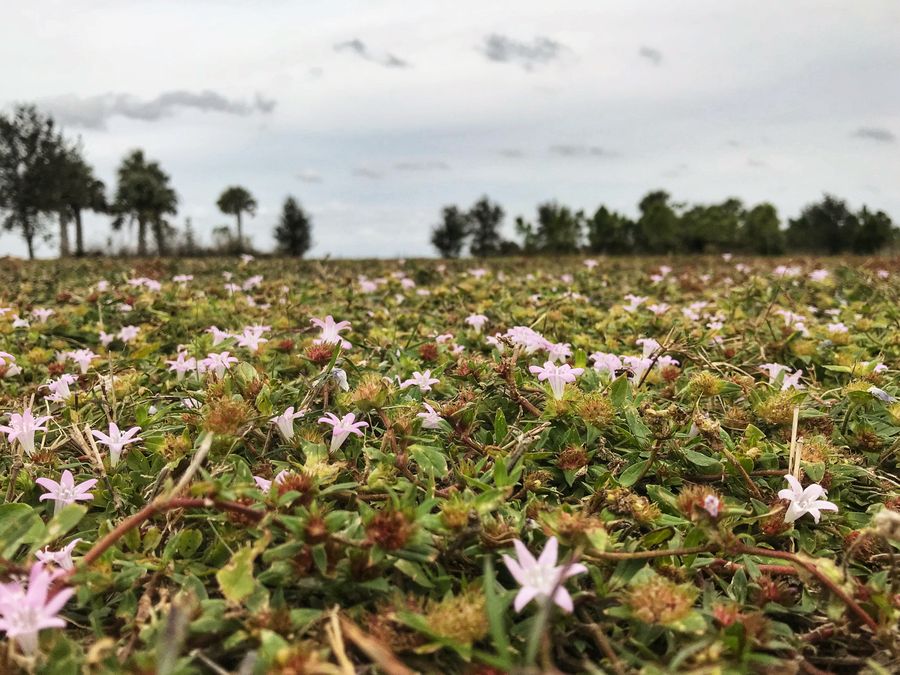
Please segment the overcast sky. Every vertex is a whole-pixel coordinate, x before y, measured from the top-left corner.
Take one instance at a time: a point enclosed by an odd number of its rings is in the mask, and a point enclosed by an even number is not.
[[[826,191],[900,216],[900,5],[897,1],[575,0],[496,2],[217,0],[72,0],[29,2],[0,0],[0,107],[31,100],[54,114],[69,136],[81,136],[88,159],[112,191],[116,165],[127,151],[141,147],[170,174],[181,201],[176,227],[190,216],[201,241],[209,244],[212,227],[230,222],[214,205],[224,186],[241,183],[254,193],[261,208],[245,227],[259,249],[272,247],[271,232],[284,197],[294,194],[314,217],[314,256],[430,256],[429,234],[444,204],[468,205],[485,192],[506,207],[509,236],[515,215],[532,215],[537,202],[553,198],[592,211],[601,202],[633,215],[639,198],[652,188],[665,188],[681,201],[710,201],[736,196],[748,202],[771,200],[786,218]],[[91,218],[87,240],[100,245],[109,234],[108,218]],[[24,246],[14,234],[0,234],[0,253],[24,254]],[[44,256],[56,249],[42,243]]]

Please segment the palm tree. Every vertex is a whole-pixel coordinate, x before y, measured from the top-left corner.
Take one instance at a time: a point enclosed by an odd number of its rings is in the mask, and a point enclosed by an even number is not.
[[[82,211],[86,209],[98,212],[105,212],[107,208],[104,183],[95,178],[92,167],[83,159],[80,146],[74,145],[65,149],[60,158],[59,190],[60,252],[61,256],[69,255],[68,225],[71,219],[75,224],[76,234],[76,256],[84,256],[84,249],[82,218]]]
[[[146,237],[148,225],[152,226],[159,254],[164,255],[166,250],[165,243],[167,224],[164,218],[165,214],[175,214],[177,210],[178,196],[169,184],[169,177],[155,161],[148,162],[142,150],[135,150],[124,158],[117,172],[118,182],[115,200],[112,209],[116,216],[113,225],[114,229],[119,230],[125,222],[138,224],[138,255],[146,255],[147,251]]]
[[[256,213],[257,203],[252,194],[246,189],[240,186],[230,186],[223,191],[217,202],[218,209],[227,215],[232,215],[236,216],[238,246],[239,250],[243,250],[242,213],[247,213],[252,216]]]

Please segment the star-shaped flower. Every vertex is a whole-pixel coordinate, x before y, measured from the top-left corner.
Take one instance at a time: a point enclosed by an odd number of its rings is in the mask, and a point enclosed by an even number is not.
[[[557,565],[558,551],[558,543],[555,537],[550,537],[543,551],[536,560],[520,540],[514,540],[513,544],[516,550],[516,558],[506,555],[502,556],[505,565],[521,587],[514,601],[514,608],[518,613],[532,600],[536,598],[540,601],[549,598],[562,609],[569,613],[573,611],[573,602],[571,596],[562,584],[570,577],[587,572],[587,568],[579,563]]]

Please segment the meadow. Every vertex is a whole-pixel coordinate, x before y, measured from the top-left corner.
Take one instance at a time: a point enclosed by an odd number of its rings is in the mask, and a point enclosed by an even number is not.
[[[900,544],[900,382],[900,260],[884,258],[755,258],[725,256],[685,258],[512,258],[483,260],[313,261],[266,259],[1,261],[0,274],[0,672],[87,673],[694,673],[897,673],[900,599],[896,561]]]

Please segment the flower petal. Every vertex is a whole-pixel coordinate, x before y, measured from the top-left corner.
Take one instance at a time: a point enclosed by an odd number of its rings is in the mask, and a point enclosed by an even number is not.
[[[516,612],[520,612],[528,603],[538,595],[538,590],[532,587],[526,586],[519,591],[514,601],[514,608]]]
[[[573,600],[567,589],[562,586],[559,586],[553,597],[553,601],[564,611],[567,613],[571,613],[574,608]]]
[[[537,561],[537,564],[542,567],[550,568],[555,566],[558,558],[558,542],[555,536],[551,536],[548,540],[543,551]]]

